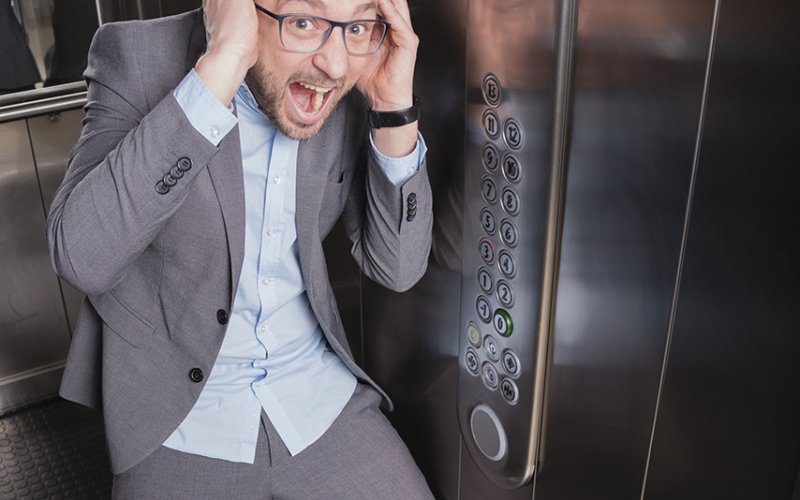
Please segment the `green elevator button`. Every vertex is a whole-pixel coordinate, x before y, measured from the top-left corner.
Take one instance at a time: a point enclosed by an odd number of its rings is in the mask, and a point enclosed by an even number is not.
[[[495,329],[498,333],[504,337],[510,337],[513,332],[513,323],[512,319],[510,315],[506,310],[502,309],[497,309],[494,314],[493,321]]]

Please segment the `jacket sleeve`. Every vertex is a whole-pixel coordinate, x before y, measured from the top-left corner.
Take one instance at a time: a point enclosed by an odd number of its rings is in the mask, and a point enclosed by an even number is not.
[[[47,236],[53,265],[57,273],[76,288],[90,295],[96,295],[112,289],[123,277],[127,269],[153,240],[184,199],[193,180],[217,153],[218,149],[193,128],[170,91],[153,106],[149,104],[143,81],[150,77],[141,64],[133,40],[142,36],[135,23],[108,24],[99,29],[92,43],[85,75],[88,85],[86,112],[80,137],[70,154],[66,175],[53,200],[47,222]]]
[[[419,171],[400,185],[394,185],[381,168],[367,139],[362,155],[366,160],[366,170],[358,170],[364,178],[354,180],[343,214],[344,227],[352,244],[351,252],[364,274],[381,285],[394,291],[401,292],[408,290],[424,275],[430,250],[433,219],[432,210],[432,196],[424,156],[421,160]]]

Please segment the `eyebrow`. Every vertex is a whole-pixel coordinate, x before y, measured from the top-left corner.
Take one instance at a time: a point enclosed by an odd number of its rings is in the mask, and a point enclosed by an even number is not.
[[[306,4],[312,8],[322,10],[326,7],[322,0],[285,0],[278,3],[278,7],[281,7],[287,4],[295,3],[302,4]],[[368,1],[359,5],[354,9],[353,14],[359,14],[370,10],[376,8],[375,1]]]

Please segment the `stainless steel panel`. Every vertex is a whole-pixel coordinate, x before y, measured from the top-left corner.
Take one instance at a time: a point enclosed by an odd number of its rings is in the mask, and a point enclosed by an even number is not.
[[[570,19],[574,2],[531,1],[517,2],[491,0],[471,2],[468,23],[468,55],[467,84],[470,91],[467,112],[468,140],[462,271],[458,413],[459,426],[470,457],[485,476],[502,488],[513,489],[527,484],[533,475],[538,453],[543,401],[553,274],[560,207],[560,161],[553,163],[554,123],[560,110],[557,101],[556,29],[560,12]],[[472,411],[484,403],[495,412],[509,442],[506,456],[489,458],[481,449],[480,439],[473,439]],[[518,359],[519,375],[505,365],[505,355],[514,352]],[[572,22],[564,23],[564,52],[570,51]],[[495,283],[485,288],[476,276],[483,267]],[[480,330],[480,336],[469,340],[470,322]],[[487,224],[483,214],[493,214],[497,228]],[[505,298],[506,289],[513,289],[513,304]],[[492,342],[496,343],[501,356],[493,358]],[[514,224],[510,231],[503,230],[503,223]],[[483,308],[489,313],[481,318]]]
[[[578,34],[564,229],[555,321],[555,339],[550,377],[544,464],[537,478],[536,498],[561,500],[595,498],[624,499],[639,498],[646,463],[674,287],[700,111],[713,8],[712,0],[583,0],[579,2]]]
[[[54,384],[36,388],[42,377],[53,379],[53,373],[58,371],[65,356],[69,337],[58,281],[51,269],[44,232],[44,211],[37,181],[26,124],[22,121],[0,125],[0,280],[2,296],[0,300],[0,412],[30,401],[54,394],[58,386]]]
[[[45,213],[49,212],[50,204],[55,193],[62,181],[66,170],[69,153],[79,136],[84,113],[80,108],[70,111],[32,118],[28,120],[30,140],[34,155]],[[83,294],[62,280],[60,280],[70,331],[74,326]]]
[[[749,499],[791,499],[800,462],[800,340],[798,325],[800,241],[797,237],[797,197],[799,153],[796,144],[800,80],[800,4],[794,1],[749,2],[742,0],[724,0],[721,7],[698,170],[673,335],[653,447],[653,455],[644,499],[702,498]]]

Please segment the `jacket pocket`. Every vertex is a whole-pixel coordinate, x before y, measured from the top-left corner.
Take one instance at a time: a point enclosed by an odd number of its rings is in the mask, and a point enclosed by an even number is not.
[[[89,300],[106,326],[112,331],[129,343],[135,347],[139,347],[152,333],[155,328],[138,315],[129,307],[123,303],[111,292],[99,295],[88,297]]]

